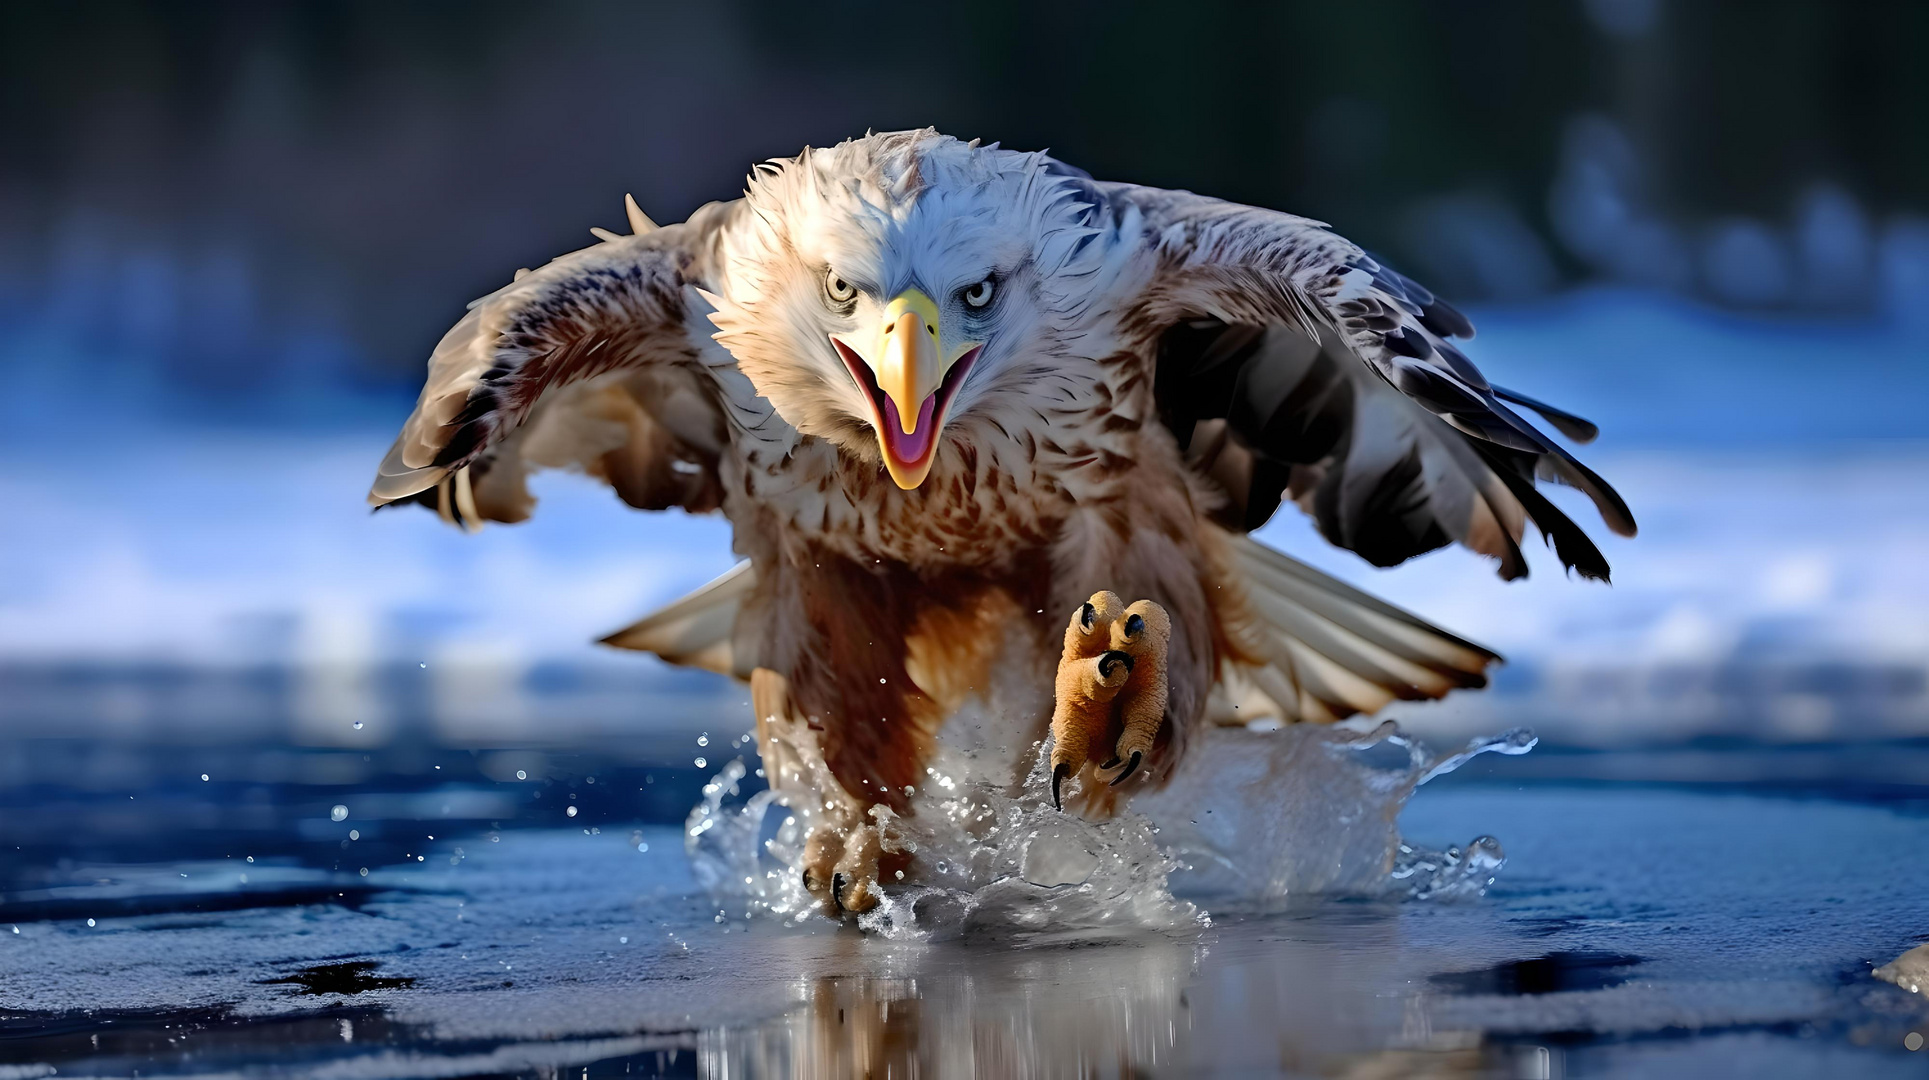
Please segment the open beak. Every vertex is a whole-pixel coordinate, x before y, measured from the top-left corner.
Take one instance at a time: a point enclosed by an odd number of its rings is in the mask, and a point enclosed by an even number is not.
[[[831,341],[867,400],[887,471],[900,489],[916,488],[927,476],[934,461],[948,406],[982,345],[962,342],[948,349],[939,332],[939,314],[936,304],[918,289],[908,289],[890,302],[874,338],[867,342],[846,340],[864,335],[832,335]]]

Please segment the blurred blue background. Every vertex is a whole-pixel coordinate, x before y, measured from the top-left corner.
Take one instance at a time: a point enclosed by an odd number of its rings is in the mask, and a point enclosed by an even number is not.
[[[412,402],[429,348],[471,298],[623,221],[624,192],[663,222],[736,192],[751,162],[876,129],[917,126],[1051,150],[1099,176],[1193,190],[1320,217],[1471,311],[1481,335],[1468,351],[1497,379],[1596,419],[1605,433],[1583,456],[1622,490],[1644,527],[1637,541],[1605,540],[1614,586],[1564,580],[1551,554],[1512,587],[1466,552],[1443,551],[1384,573],[1327,546],[1288,508],[1266,539],[1506,653],[1494,690],[1394,712],[1408,726],[1453,736],[1525,722],[1564,747],[1792,744],[1929,738],[1929,64],[1929,6],[1909,3],[1671,3],[1666,0],[1311,4],[982,3],[929,9],[911,49],[851,29],[905,16],[901,5],[745,1],[681,5],[453,3],[0,5],[0,663],[1,780],[34,781],[50,746],[85,745],[99,775],[232,747],[473,749],[485,776],[574,749],[689,765],[690,736],[749,726],[739,687],[589,642],[730,565],[723,521],[636,513],[581,477],[544,476],[534,521],[463,537],[424,512],[369,515],[361,499],[375,464]]]

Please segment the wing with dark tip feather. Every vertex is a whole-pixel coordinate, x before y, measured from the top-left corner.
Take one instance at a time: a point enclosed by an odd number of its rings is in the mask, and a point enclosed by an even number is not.
[[[1190,320],[1175,327],[1162,338],[1156,388],[1162,418],[1174,431],[1191,464],[1216,482],[1228,497],[1218,516],[1225,527],[1248,532],[1266,523],[1282,501],[1293,501],[1312,516],[1326,539],[1384,567],[1456,541],[1497,561],[1502,578],[1525,577],[1528,568],[1517,544],[1529,511],[1475,445],[1485,445],[1432,416],[1366,369],[1331,336],[1323,348],[1292,327],[1229,326],[1214,320]],[[1576,563],[1583,573],[1606,570],[1597,560]],[[1533,456],[1495,446],[1494,453],[1517,455],[1531,465]]]
[[[436,347],[417,407],[381,464],[368,501],[376,506],[409,501],[427,505],[452,523],[474,529],[484,520],[521,521],[534,505],[524,480],[532,468],[572,468],[603,479],[629,504],[646,509],[714,510],[722,497],[717,464],[728,443],[715,380],[699,353],[711,328],[689,312],[685,292],[719,214],[702,212],[690,222],[659,229],[633,212],[637,236],[615,237],[519,275],[511,285],[477,301]]]
[[[1527,574],[1517,543],[1527,520],[1534,520],[1566,565],[1589,577],[1607,578],[1607,563],[1584,533],[1533,488],[1536,478],[1565,483],[1586,492],[1611,530],[1632,537],[1636,524],[1622,499],[1609,485],[1509,406],[1509,401],[1537,412],[1567,436],[1586,442],[1597,430],[1584,419],[1491,384],[1450,339],[1471,337],[1473,327],[1459,311],[1314,221],[1184,193],[1113,184],[1099,187],[1122,223],[1138,217],[1159,264],[1133,315],[1140,327],[1163,333],[1155,385],[1164,417],[1199,468],[1216,478],[1230,495],[1226,524],[1248,530],[1262,524],[1285,498],[1304,506],[1330,540],[1384,566],[1456,541],[1498,560],[1503,578]]]

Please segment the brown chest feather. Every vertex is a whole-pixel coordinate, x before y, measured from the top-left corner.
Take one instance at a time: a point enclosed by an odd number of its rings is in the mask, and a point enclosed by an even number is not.
[[[983,685],[1012,619],[1052,620],[1039,612],[1048,586],[1043,559],[1023,560],[1032,570],[992,575],[968,570],[920,575],[901,563],[862,564],[822,552],[799,578],[799,597],[811,631],[794,661],[790,677],[792,695],[813,727],[820,730],[828,766],[852,795],[904,809],[911,787],[924,782],[922,769],[945,719]]]

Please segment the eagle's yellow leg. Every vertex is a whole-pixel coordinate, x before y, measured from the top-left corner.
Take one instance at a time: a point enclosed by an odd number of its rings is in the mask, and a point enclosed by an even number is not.
[[[881,828],[876,823],[845,820],[828,820],[815,826],[806,840],[803,859],[802,878],[805,887],[820,903],[826,915],[834,918],[863,913],[879,903],[878,880],[884,844]]]
[[[1170,619],[1163,607],[1147,599],[1126,606],[1112,591],[1099,591],[1074,612],[1067,627],[1056,682],[1053,720],[1052,785],[1054,805],[1061,805],[1061,782],[1089,765],[1101,769],[1121,768],[1110,783],[1117,784],[1133,774],[1150,753],[1164,717],[1168,695],[1167,671]]]
[[[792,717],[788,683],[780,673],[760,667],[751,677],[752,706],[756,712],[760,754],[771,783],[789,786],[803,780],[823,800],[820,819],[805,839],[801,871],[803,885],[832,918],[865,912],[878,904],[877,878],[883,845],[878,825],[865,820],[862,809],[825,770],[813,770],[804,764],[805,757],[821,761],[818,753],[800,754],[795,742],[810,738],[807,727]]]
[[[1051,760],[1054,805],[1061,805],[1060,790],[1063,779],[1102,759],[1112,740],[1112,703],[1130,673],[1123,657],[1111,654],[1112,626],[1123,612],[1123,604],[1114,592],[1100,591],[1074,612],[1066,629],[1055,688],[1055,705],[1051,728],[1054,744]]]
[[[1118,694],[1121,728],[1111,761],[1102,766],[1108,768],[1123,762],[1125,767],[1111,783],[1116,784],[1129,777],[1150,754],[1165,716],[1169,694],[1167,659],[1171,634],[1171,620],[1163,607],[1149,600],[1139,600],[1127,607],[1122,618],[1114,626],[1114,650],[1133,658],[1128,678]]]

